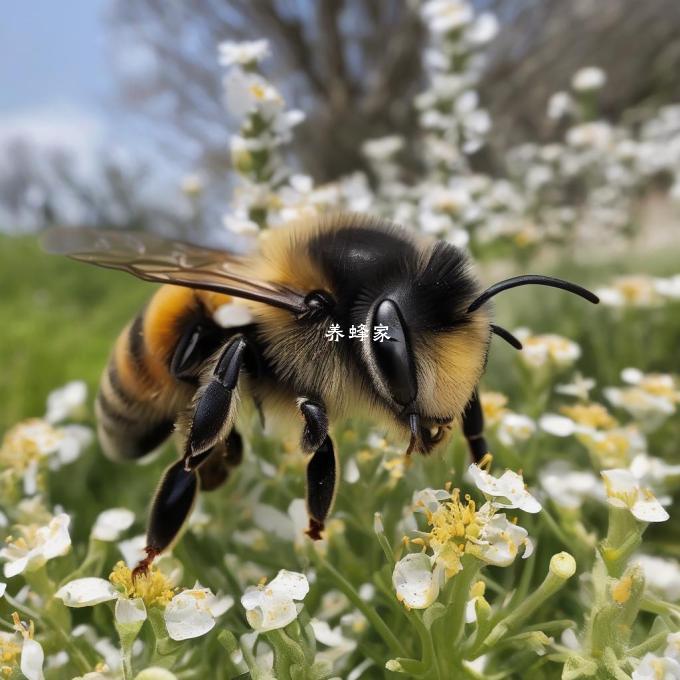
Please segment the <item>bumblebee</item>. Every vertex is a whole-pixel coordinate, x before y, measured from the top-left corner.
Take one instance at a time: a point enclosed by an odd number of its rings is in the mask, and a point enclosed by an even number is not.
[[[409,443],[406,452],[428,454],[446,439],[453,424],[460,421],[473,458],[478,462],[487,450],[477,386],[485,368],[491,337],[496,334],[520,350],[522,345],[510,332],[492,323],[487,303],[500,292],[530,283],[561,288],[596,304],[599,298],[580,286],[557,278],[535,275],[513,277],[482,290],[466,254],[449,243],[433,239],[376,218],[341,213],[262,233],[256,253],[242,256],[142,234],[94,230],[54,230],[44,239],[47,250],[96,265],[125,271],[145,280],[163,284],[118,338],[102,378],[95,405],[100,443],[106,455],[117,460],[139,459],[154,450],[175,431],[181,443],[182,457],[164,472],[149,514],[146,556],[137,569],[146,569],[154,558],[173,543],[188,516],[199,490],[217,489],[242,458],[243,446],[237,417],[242,399],[251,399],[262,415],[284,427],[299,422],[301,450],[308,456],[306,471],[309,537],[319,540],[335,496],[340,472],[328,423],[355,415],[366,416]],[[216,310],[237,300],[245,309],[245,316],[237,326],[224,327],[215,321]]]

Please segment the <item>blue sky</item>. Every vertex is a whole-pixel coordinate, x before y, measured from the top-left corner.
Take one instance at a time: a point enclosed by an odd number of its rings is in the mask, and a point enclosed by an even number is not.
[[[62,3],[55,0],[26,0],[10,4],[5,10],[3,22],[0,26],[0,62],[4,65],[0,72],[0,113],[13,113],[52,107],[81,109],[102,113],[111,94],[111,70],[107,52],[104,19],[107,0],[68,0]]]

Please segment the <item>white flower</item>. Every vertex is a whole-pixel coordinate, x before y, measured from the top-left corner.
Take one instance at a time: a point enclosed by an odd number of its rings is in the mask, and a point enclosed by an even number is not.
[[[191,198],[194,198],[200,195],[204,188],[204,183],[201,177],[195,174],[188,174],[183,177],[180,185],[182,193]]]
[[[510,470],[506,470],[500,478],[496,478],[475,464],[471,464],[468,471],[476,486],[486,495],[494,499],[492,503],[494,507],[508,509],[517,508],[533,514],[541,511],[541,505],[526,489],[522,476]],[[501,502],[495,499],[502,499]]]
[[[146,556],[145,549],[147,543],[145,535],[141,534],[125,540],[118,543],[117,546],[127,566],[132,568],[142,560]]]
[[[528,330],[523,328],[516,330],[514,334],[523,343],[523,349],[520,355],[522,360],[527,364],[535,368],[540,368],[549,363],[562,367],[574,363],[581,355],[581,348],[574,342],[555,334],[549,334],[532,336]]]
[[[356,647],[356,641],[348,638],[344,637],[340,626],[333,628],[325,621],[314,618],[309,621],[317,641],[329,648],[317,654],[316,661],[323,660],[334,663],[343,656],[352,652]]]
[[[397,562],[394,568],[392,579],[396,593],[397,599],[408,607],[414,609],[423,609],[428,607],[437,599],[443,580],[444,573],[442,568],[437,566],[433,572],[431,559],[424,553],[410,553]]]
[[[451,499],[451,493],[443,489],[433,489],[429,487],[414,492],[411,505],[415,512],[435,512],[438,508],[441,502]]]
[[[616,278],[610,286],[601,288],[595,291],[603,305],[615,307],[652,307],[658,305],[661,299],[654,278],[644,275],[630,275]]]
[[[580,92],[597,90],[603,87],[607,79],[605,72],[599,68],[590,66],[582,68],[575,73],[572,79],[572,86],[575,90]]]
[[[61,599],[66,606],[76,608],[92,606],[103,602],[115,600],[120,597],[120,593],[109,581],[102,578],[94,577],[84,577],[69,582],[64,585],[56,592],[55,597]]]
[[[117,541],[122,533],[126,531],[134,523],[135,517],[133,512],[125,508],[111,508],[100,513],[96,520],[91,533],[92,538],[103,541],[112,542]]]
[[[427,23],[430,30],[434,33],[447,33],[461,28],[469,24],[474,19],[474,14],[471,6],[464,0],[428,0],[422,7],[421,11],[423,18]]]
[[[23,641],[20,663],[21,672],[29,680],[43,680],[43,673],[44,653],[40,643],[30,637]]]
[[[611,469],[602,471],[608,502],[615,507],[628,508],[635,518],[643,522],[654,522],[665,521],[670,518],[668,514],[649,489],[641,488],[636,479],[629,470],[619,469]]]
[[[613,131],[610,124],[600,121],[594,121],[574,126],[568,130],[566,136],[567,145],[580,149],[592,149],[598,151],[607,151],[611,144],[613,139]]]
[[[662,296],[675,300],[680,299],[680,275],[675,275],[668,278],[659,278],[655,279],[654,284],[657,291]],[[680,191],[680,182],[677,187]]]
[[[677,602],[680,598],[680,565],[677,561],[656,556],[640,554],[633,558],[633,562],[642,568],[645,578],[646,584],[653,590],[657,591],[662,597],[670,602]]]
[[[0,669],[0,676],[13,678],[24,677],[30,680],[44,680],[43,670],[44,658],[44,653],[40,644],[33,639],[34,631],[33,623],[28,624],[20,620],[17,614],[13,614],[15,633],[0,631],[0,661],[2,665]]]
[[[209,589],[203,588],[197,583],[193,589],[185,590],[174,596],[164,611],[164,619],[169,636],[174,640],[183,640],[198,637],[210,631],[215,626],[215,619],[227,611],[233,604],[234,600],[230,596],[220,597],[215,596]]]
[[[572,469],[565,461],[554,461],[543,467],[539,474],[540,484],[556,505],[563,508],[575,509],[580,507],[585,499],[603,496],[601,482],[592,472]]]
[[[298,610],[295,604],[295,600],[303,600],[309,590],[309,585],[307,579],[303,574],[282,569],[270,583],[263,586],[249,588],[242,597],[241,602],[246,611],[246,618],[253,629],[259,632],[264,632],[284,627],[293,621],[297,616]]]
[[[225,103],[228,111],[237,118],[243,118],[256,111],[261,114],[268,123],[273,124],[278,114],[282,114],[284,103],[283,99],[277,89],[268,81],[260,75],[255,73],[249,73],[237,68],[228,71],[224,79],[225,95]]]
[[[218,48],[219,52],[219,63],[223,66],[241,65],[244,66],[259,62],[269,55],[269,46],[267,40],[262,39],[253,41],[225,41],[219,44]]]
[[[60,388],[51,392],[48,396],[47,401],[47,411],[44,419],[50,424],[54,424],[80,415],[87,398],[87,387],[84,381],[73,381]]]
[[[672,465],[660,458],[650,456],[643,452],[634,455],[629,467],[630,471],[640,483],[655,488],[662,486],[670,479],[676,479],[680,477],[680,465]]]
[[[510,412],[504,415],[502,418],[497,431],[499,441],[504,445],[509,447],[515,444],[519,441],[525,441],[533,435],[536,429],[536,425],[532,419],[524,415]]]
[[[591,378],[585,378],[579,373],[577,373],[570,384],[559,384],[555,387],[555,391],[560,394],[576,397],[578,400],[587,401],[589,397],[589,393],[595,386],[595,380]]]
[[[484,12],[477,17],[472,25],[467,30],[465,36],[468,41],[474,45],[482,45],[487,43],[494,39],[498,33],[499,25],[495,15],[489,12]]]
[[[638,666],[632,674],[632,680],[680,680],[680,663],[674,659],[666,656],[660,657],[651,653],[647,653],[643,657]]]
[[[46,526],[40,526],[32,525],[19,527],[20,537],[7,542],[5,547],[0,550],[0,558],[6,560],[4,567],[4,575],[8,578],[27,571],[33,571],[41,567],[50,559],[64,555],[70,550],[71,542],[68,530],[70,519],[67,514],[62,513],[51,519]]]
[[[404,142],[403,138],[397,135],[392,135],[368,140],[362,145],[362,151],[371,161],[380,162],[384,162],[390,159],[404,147]]]
[[[552,120],[558,120],[562,118],[573,110],[573,101],[570,95],[565,92],[561,91],[553,94],[548,101],[547,112],[548,117]]]
[[[496,566],[509,566],[514,560],[518,553],[520,547],[524,546],[523,558],[528,558],[533,552],[533,544],[528,536],[528,532],[522,527],[508,521],[503,513],[493,515],[488,521],[483,524],[481,533],[477,539],[470,539],[465,551],[473,554],[488,564]],[[484,506],[480,510],[480,515],[484,509]]]

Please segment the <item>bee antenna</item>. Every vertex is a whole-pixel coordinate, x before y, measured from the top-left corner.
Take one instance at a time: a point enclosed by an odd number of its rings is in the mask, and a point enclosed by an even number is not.
[[[498,336],[504,340],[514,348],[518,350],[522,350],[523,346],[520,340],[515,336],[511,332],[504,328],[495,324],[491,324],[491,332]]]
[[[470,305],[467,310],[468,313],[474,312],[491,298],[503,291],[520,286],[529,285],[540,285],[562,289],[579,296],[596,305],[599,301],[598,296],[578,284],[554,277],[532,274],[528,274],[507,279],[492,285],[478,296]]]

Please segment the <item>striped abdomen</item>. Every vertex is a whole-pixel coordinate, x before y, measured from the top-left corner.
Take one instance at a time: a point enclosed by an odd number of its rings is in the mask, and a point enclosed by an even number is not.
[[[187,406],[195,390],[191,375],[176,376],[171,369],[178,345],[196,329],[200,329],[201,352],[207,357],[223,342],[224,332],[211,318],[216,307],[231,301],[229,296],[175,286],[165,285],[157,291],[143,310],[127,325],[118,338],[102,378],[95,406],[101,445],[107,456],[114,459],[136,459],[157,448],[172,433],[178,413]]]

